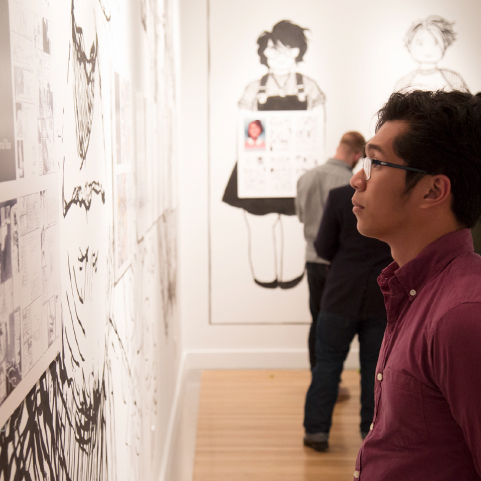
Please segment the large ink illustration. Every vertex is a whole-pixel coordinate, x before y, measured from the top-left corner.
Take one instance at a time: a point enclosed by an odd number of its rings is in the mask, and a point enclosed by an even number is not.
[[[277,117],[271,114],[273,135],[269,151],[280,154],[272,157],[270,167],[264,168],[264,157],[259,151],[252,163],[257,167],[249,185],[254,185],[259,179],[258,173],[262,171],[279,176],[288,171],[288,159],[281,153],[287,150],[289,139],[296,129],[285,111],[318,111],[322,124],[325,120],[325,96],[314,80],[299,72],[298,64],[302,62],[308,47],[306,29],[288,20],[283,20],[274,25],[271,31],[264,31],[257,40],[259,60],[267,69],[267,73],[247,86],[238,104],[240,111],[255,111],[251,119],[246,120],[246,136],[243,144],[252,151],[264,148],[264,125],[261,119],[262,112],[275,112],[284,111],[284,115]],[[248,254],[253,281],[260,287],[272,289],[276,288],[287,289],[295,287],[303,279],[304,267],[301,263],[295,272],[285,272],[287,250],[284,245],[284,231],[289,228],[289,219],[295,216],[294,198],[285,196],[281,197],[241,197],[238,186],[239,172],[239,163],[236,163],[224,192],[223,201],[233,207],[243,209],[249,240]],[[263,263],[257,263],[257,257],[263,257]],[[324,132],[324,124],[319,129]]]
[[[406,46],[413,60],[418,64],[418,68],[401,79],[395,86],[395,92],[406,88],[410,90],[418,89],[427,90],[435,90],[439,89],[469,91],[463,79],[457,72],[439,67],[438,63],[443,59],[447,48],[451,46],[456,39],[456,34],[454,30],[454,22],[450,22],[442,17],[436,15],[432,15],[422,20],[414,23],[408,31],[406,37]]]
[[[172,57],[172,43],[161,37],[163,27],[169,37],[172,27],[160,23],[162,7],[166,24],[171,21],[171,3],[148,1],[148,17],[132,19],[143,26],[149,39],[147,71],[153,82],[143,93],[151,107],[145,123],[145,144],[151,158],[157,160],[160,146],[169,146],[158,169],[152,161],[145,173],[152,207],[132,254],[132,260],[121,279],[115,277],[115,244],[126,239],[114,236],[117,219],[113,215],[113,140],[115,97],[111,44],[114,28],[123,24],[121,2],[106,0],[76,0],[49,8],[49,2],[15,1],[3,3],[14,5],[13,26],[5,34],[21,33],[32,45],[17,36],[14,63],[6,70],[18,83],[11,123],[15,130],[18,150],[17,177],[41,177],[43,183],[57,181],[54,189],[40,189],[29,195],[0,202],[0,408],[14,396],[16,387],[57,332],[60,352],[52,364],[35,377],[32,390],[18,399],[17,407],[0,430],[0,480],[76,480],[153,479],[164,433],[154,428],[170,409],[170,401],[158,385],[158,373],[172,356],[167,335],[176,315],[176,244],[175,205],[172,194],[160,207],[160,195],[167,195],[167,189],[153,199],[154,186],[173,184],[173,129],[163,128],[164,143],[157,142],[158,107],[171,93],[163,83],[176,83],[162,72],[161,43]],[[30,49],[36,53],[31,67],[40,82],[29,82]],[[124,135],[121,158],[135,154]],[[16,309],[16,285],[22,286],[20,295],[27,308]],[[124,122],[132,122],[132,112],[125,110]],[[168,112],[175,113],[175,99]],[[28,122],[33,114],[40,122]],[[62,250],[57,241],[60,230]]]

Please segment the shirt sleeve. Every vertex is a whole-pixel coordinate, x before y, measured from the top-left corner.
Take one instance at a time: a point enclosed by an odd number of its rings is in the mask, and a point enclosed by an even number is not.
[[[468,88],[462,77],[456,72],[444,69],[440,69],[443,76],[449,84],[455,90],[459,90],[463,92],[469,92]]]
[[[297,191],[296,196],[294,200],[295,202],[295,206],[296,214],[298,218],[301,223],[304,223],[304,214],[301,196],[302,194],[302,188],[303,176],[302,176],[298,179],[297,184]]]
[[[331,261],[339,248],[339,242],[341,226],[340,221],[335,209],[336,202],[333,199],[332,193],[329,193],[318,232],[314,244],[318,256],[324,259]]]
[[[252,110],[257,110],[257,96],[259,89],[260,81],[258,80],[251,83],[247,86],[241,99],[239,100],[238,105],[241,108]]]
[[[324,94],[321,90],[316,82],[312,79],[304,75],[303,78],[304,86],[306,94],[309,101],[309,108],[313,108],[320,105],[324,105],[326,99]]]
[[[451,310],[443,316],[437,324],[433,334],[433,357],[434,373],[438,386],[449,405],[454,418],[461,428],[466,442],[471,452],[478,475],[481,476],[481,336],[481,303],[465,303]]]

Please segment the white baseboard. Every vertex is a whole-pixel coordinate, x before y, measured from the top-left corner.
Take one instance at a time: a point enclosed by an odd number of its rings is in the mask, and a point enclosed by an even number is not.
[[[177,375],[175,391],[170,414],[169,419],[160,468],[160,471],[158,481],[170,481],[167,478],[171,465],[174,434],[177,430],[180,416],[179,413],[180,400],[186,372],[185,366],[186,362],[186,353],[183,352]]]

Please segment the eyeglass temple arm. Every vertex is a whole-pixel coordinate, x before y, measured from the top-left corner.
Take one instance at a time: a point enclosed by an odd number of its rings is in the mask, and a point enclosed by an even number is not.
[[[400,169],[409,171],[413,171],[423,173],[427,173],[426,171],[411,167],[407,166],[400,165],[378,160],[373,158],[372,163],[374,163],[380,165],[388,166]]]

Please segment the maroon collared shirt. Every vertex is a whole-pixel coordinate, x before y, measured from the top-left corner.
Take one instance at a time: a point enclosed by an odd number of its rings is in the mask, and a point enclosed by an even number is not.
[[[386,268],[378,278],[385,300],[388,321],[376,371],[375,410],[372,428],[359,451],[354,478],[366,481],[481,481],[481,257],[474,253],[471,233],[467,228],[443,236],[424,249],[417,257],[400,268],[395,262]]]

